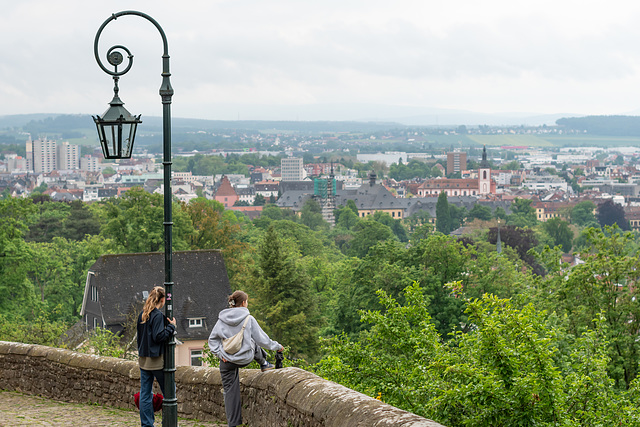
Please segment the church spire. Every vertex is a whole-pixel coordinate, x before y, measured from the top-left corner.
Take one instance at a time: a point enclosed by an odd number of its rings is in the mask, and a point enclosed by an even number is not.
[[[480,164],[480,168],[485,169],[489,169],[490,167],[490,165],[487,159],[486,146],[487,145],[483,146],[482,160]]]

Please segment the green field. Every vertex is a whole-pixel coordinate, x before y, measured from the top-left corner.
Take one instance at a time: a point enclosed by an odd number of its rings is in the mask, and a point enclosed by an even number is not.
[[[544,138],[555,146],[600,146],[604,147],[629,146],[640,146],[640,137],[601,136],[589,135],[582,135],[578,136],[574,135],[569,135],[565,136],[559,135],[561,136],[548,136]]]
[[[555,144],[545,138],[534,135],[523,135],[515,134],[513,135],[510,134],[506,135],[470,135],[469,139],[481,145],[494,146],[516,146],[539,147],[553,147]]]
[[[549,148],[556,147],[581,146],[616,147],[627,146],[640,146],[640,137],[597,136],[589,135],[488,135],[469,135],[468,139],[478,144],[497,147],[504,146],[519,146]]]

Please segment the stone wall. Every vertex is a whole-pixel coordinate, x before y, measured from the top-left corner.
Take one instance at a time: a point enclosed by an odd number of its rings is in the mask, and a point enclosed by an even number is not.
[[[401,410],[297,368],[286,368],[264,372],[246,369],[240,371],[243,405],[243,419],[247,425],[263,427],[317,426],[342,427],[360,426],[429,427],[442,427],[440,424]],[[0,388],[64,401],[97,404],[123,408],[135,408],[133,397],[139,389],[139,369],[136,362],[114,358],[94,356],[57,348],[0,341]],[[215,421],[225,421],[222,387],[218,368],[180,366],[176,369],[176,377],[179,417]]]

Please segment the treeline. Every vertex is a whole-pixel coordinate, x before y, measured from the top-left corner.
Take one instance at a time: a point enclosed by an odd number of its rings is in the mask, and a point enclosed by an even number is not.
[[[176,131],[183,133],[202,131],[233,131],[237,130],[252,131],[290,131],[315,134],[321,133],[368,132],[376,132],[405,127],[397,123],[383,122],[331,121],[270,121],[248,120],[214,120],[179,118],[172,118],[172,128]],[[20,116],[5,116],[0,122],[5,127],[21,127],[26,131],[34,134],[43,133],[60,133],[65,131],[90,128],[94,125],[90,115],[86,114],[70,115],[61,114],[40,118],[36,117],[27,122]],[[162,118],[155,116],[143,117],[143,122],[148,131],[157,132],[162,132]]]
[[[324,221],[320,206],[311,199],[297,215],[269,204],[253,222],[213,201],[200,198],[173,205],[173,249],[222,249],[233,289],[244,289],[251,295],[251,311],[272,337],[287,346],[287,361],[384,401],[451,426],[540,425],[636,425],[639,416],[637,387],[640,320],[637,235],[606,224],[614,218],[606,209],[585,201],[564,214],[570,221],[556,219],[539,223],[529,200],[516,199],[509,213],[480,206],[460,217],[443,196],[435,226],[444,232],[435,232],[428,214],[399,220],[379,212],[362,219],[354,203],[336,208],[334,228]],[[61,333],[78,320],[87,270],[101,254],[158,251],[163,249],[163,196],[134,188],[119,198],[91,204],[53,202],[38,194],[29,199],[0,199],[0,339],[58,345]],[[97,354],[127,355],[117,337],[99,336]],[[473,231],[460,238],[449,236],[452,216]],[[572,247],[582,261],[571,267],[563,262],[562,254]],[[499,233],[502,251],[496,251]]]
[[[640,116],[630,116],[615,115],[611,116],[590,116],[582,117],[562,118],[557,120],[556,124],[570,130],[579,131],[584,131],[589,134],[611,136],[640,136]]]

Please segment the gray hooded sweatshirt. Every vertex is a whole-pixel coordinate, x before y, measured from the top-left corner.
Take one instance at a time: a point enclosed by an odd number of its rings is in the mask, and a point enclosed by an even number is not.
[[[230,362],[240,365],[247,365],[254,359],[255,345],[256,344],[263,348],[271,350],[278,350],[282,347],[278,342],[271,340],[258,324],[254,317],[249,314],[248,308],[244,307],[235,307],[222,310],[219,314],[219,318],[210,335],[208,342],[210,348],[213,353],[221,359],[223,358]],[[247,316],[250,318],[246,326],[243,336],[242,348],[236,353],[232,355],[226,353],[223,349],[222,344],[222,340],[231,337],[240,331]]]

